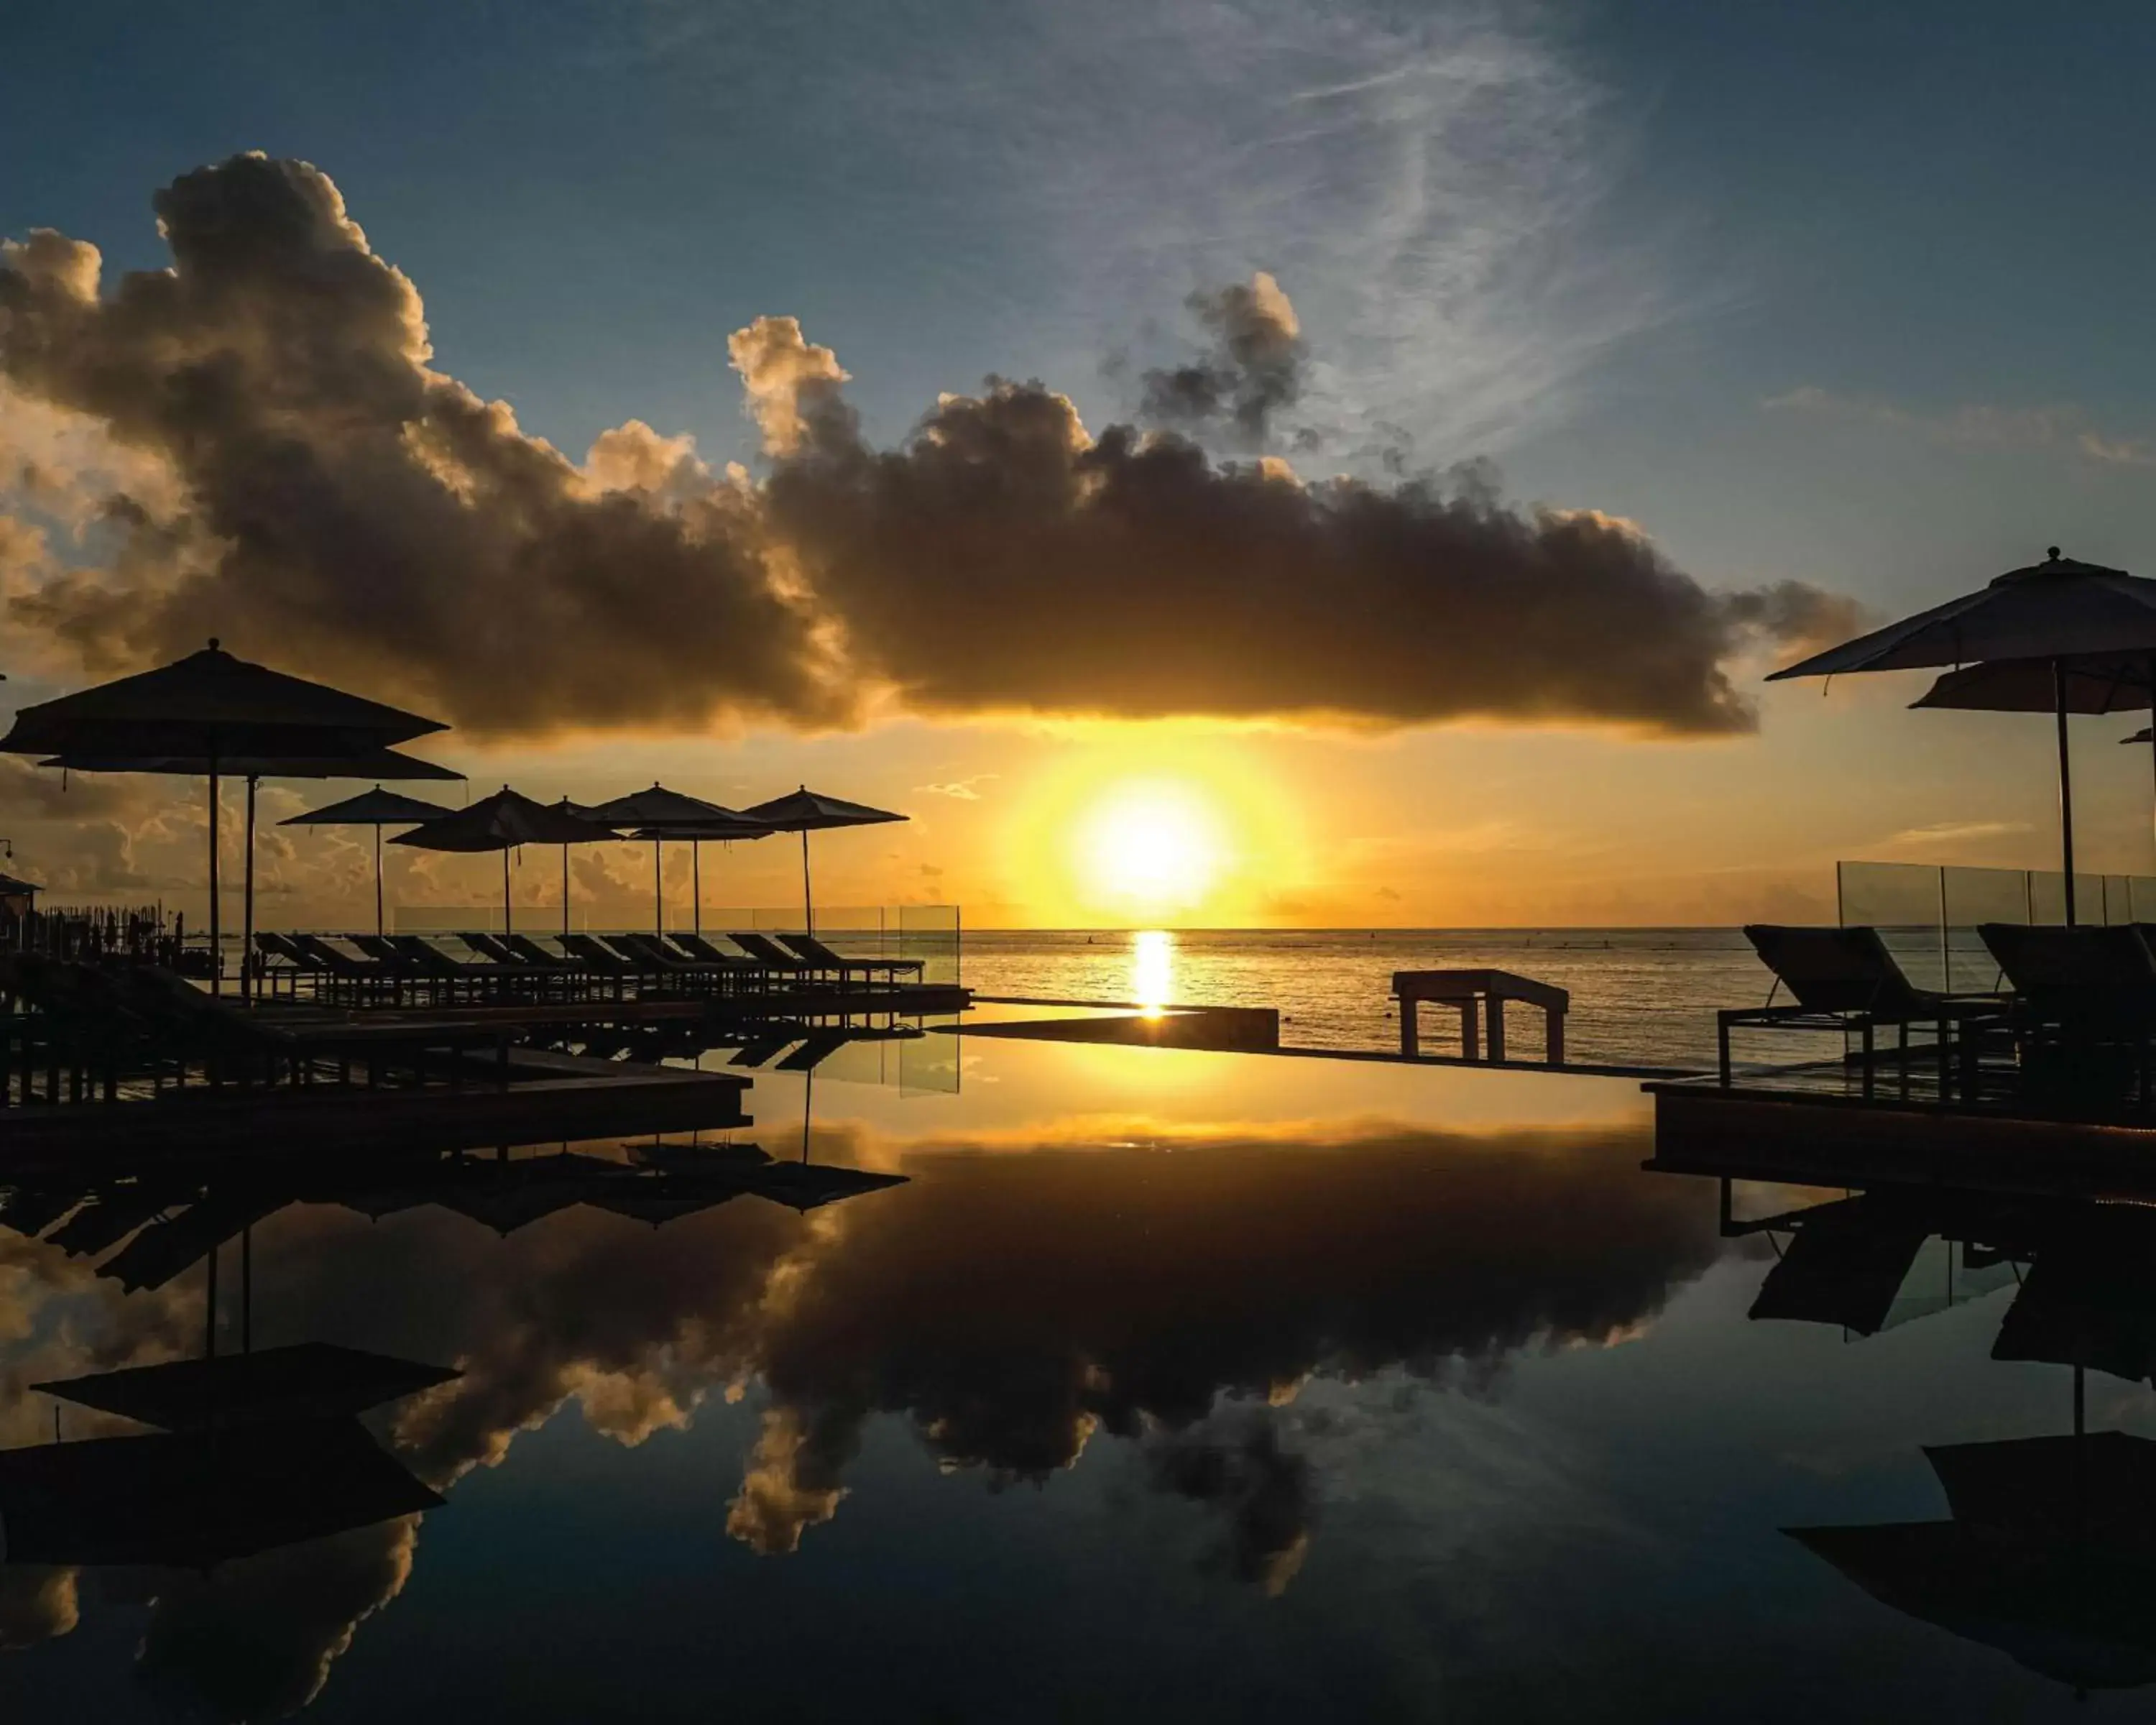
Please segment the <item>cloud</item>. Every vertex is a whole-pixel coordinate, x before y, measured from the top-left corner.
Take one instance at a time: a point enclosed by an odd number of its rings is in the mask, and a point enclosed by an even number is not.
[[[1760,405],[1768,412],[1795,413],[1839,423],[1871,424],[1907,433],[1940,444],[1969,449],[2036,449],[2056,450],[2098,466],[2137,468],[2156,466],[2156,446],[2146,439],[2117,438],[2092,427],[2084,409],[2069,403],[2016,408],[1977,403],[1933,411],[1912,409],[1884,399],[1842,394],[1806,384],[1767,399]]]
[[[638,493],[601,489],[551,446],[521,432],[511,412],[434,371],[419,296],[408,279],[373,254],[328,177],[308,165],[249,155],[180,177],[153,201],[173,266],[125,276],[101,299],[95,247],[39,232],[0,264],[0,373],[18,393],[101,421],[114,439],[168,466],[182,502],[170,516],[144,505],[114,525],[125,548],[109,571],[69,575],[10,600],[16,623],[60,637],[94,673],[130,668],[194,648],[206,635],[418,703],[477,730],[536,732],[565,724],[703,723],[722,718],[829,723],[847,715],[844,692],[818,672],[814,622],[777,591],[727,488],[710,486],[690,508],[670,510]],[[601,444],[598,470],[618,478],[637,431],[627,426]]]
[[[1213,340],[1205,355],[1172,367],[1151,369],[1145,373],[1142,416],[1172,428],[1200,432],[1225,428],[1249,449],[1263,448],[1270,439],[1275,414],[1294,403],[1301,393],[1305,352],[1294,308],[1272,275],[1260,270],[1249,283],[1192,293],[1185,304]]]
[[[965,801],[979,800],[982,795],[978,787],[988,781],[999,778],[999,774],[992,772],[975,774],[962,779],[914,787],[916,793],[939,795]]]
[[[1749,730],[1755,711],[1732,682],[1726,663],[1756,645],[1823,640],[1850,631],[1853,606],[1799,583],[1742,593],[1713,593],[1670,564],[1633,524],[1593,511],[1512,509],[1479,484],[1449,490],[1431,479],[1377,488],[1345,479],[1303,485],[1271,465],[1219,466],[1191,441],[1114,426],[1092,439],[1068,399],[1037,382],[994,381],[981,397],[946,396],[901,449],[870,449],[848,418],[823,411],[806,442],[774,459],[763,496],[773,529],[908,707],[942,715],[1016,711],[1254,717],[1288,715],[1395,726],[1475,716],[1528,722],[1604,722],[1675,735]]]
[[[2026,822],[1978,821],[1974,822],[1946,822],[1905,829],[1891,836],[1884,843],[1895,847],[1948,846],[2024,834],[2032,829]]]
[[[1300,1568],[1309,1547],[1315,1481],[1309,1461],[1281,1447],[1277,1425],[1264,1409],[1232,1408],[1199,1425],[1166,1435],[1147,1449],[1146,1466],[1156,1488],[1207,1505],[1222,1514],[1229,1525],[1214,1563],[1239,1580],[1256,1584],[1270,1597],[1281,1595]]]
[[[107,492],[85,515],[110,546],[103,562],[13,579],[8,615],[100,675],[188,651],[208,635],[497,737],[584,727],[851,725],[890,701],[919,712],[1299,716],[1358,726],[1410,726],[1472,716],[1523,723],[1600,723],[1676,736],[1745,731],[1755,717],[1731,670],[1753,651],[1804,645],[1843,628],[1847,606],[1808,586],[1718,593],[1672,566],[1635,526],[1596,511],[1507,506],[1483,477],[1301,480],[1278,459],[1223,465],[1190,438],[1114,424],[1092,437],[1067,398],[1040,383],[992,380],[978,396],[945,395],[896,449],[868,444],[843,393],[846,371],[789,317],[759,318],[728,342],[767,457],[765,476],[708,469],[688,443],[634,420],[599,437],[581,467],[433,366],[418,290],[370,247],[328,177],[307,164],[246,155],[182,176],[155,198],[172,267],[125,275],[105,294],[95,247],[40,230],[0,260],[0,384],[44,410],[85,422],[162,479]],[[1194,301],[1216,338],[1221,408],[1242,438],[1295,393],[1300,323],[1263,276]]]

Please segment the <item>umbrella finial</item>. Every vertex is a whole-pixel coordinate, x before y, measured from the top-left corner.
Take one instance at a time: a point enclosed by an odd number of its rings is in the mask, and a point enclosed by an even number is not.
[[[212,637],[208,639],[208,649],[213,651],[219,650],[221,644],[219,638]]]
[[[2061,556],[2061,548],[2056,545],[2047,547],[2047,557],[2051,561],[2058,561]]]

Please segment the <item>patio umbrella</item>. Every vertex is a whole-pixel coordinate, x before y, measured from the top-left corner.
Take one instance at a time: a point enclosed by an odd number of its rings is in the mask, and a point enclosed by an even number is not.
[[[424,824],[393,838],[391,842],[436,851],[471,853],[500,850],[501,855],[506,932],[512,929],[509,851],[525,844],[563,845],[614,840],[618,836],[611,829],[558,808],[538,803],[506,787],[460,810]]]
[[[700,824],[739,822],[740,817],[722,807],[667,788],[654,781],[651,787],[588,808],[587,814],[611,826],[639,829],[634,836],[654,844],[654,932],[663,937],[663,843],[666,838],[679,836],[674,829]]]
[[[287,819],[282,824],[330,825],[363,825],[373,829],[377,937],[385,932],[382,828],[387,824],[412,825],[451,814],[447,808],[383,789],[378,783],[372,789],[343,801]]]
[[[213,638],[205,649],[161,667],[18,711],[0,752],[62,756],[80,762],[164,759],[203,762],[203,768],[148,767],[132,770],[204,772],[209,781],[209,886],[213,993],[221,988],[217,780],[235,758],[352,758],[448,727],[438,721],[233,657]]]
[[[2067,714],[2097,715],[2149,709],[2152,704],[2152,683],[2156,683],[2156,654],[2107,654],[2056,661],[2012,660],[1972,665],[1943,674],[1912,708],[2013,712],[2055,712],[2062,699]],[[2153,734],[2145,729],[2127,742],[2151,742]],[[2069,766],[2061,754],[2062,785],[2070,784]]]
[[[1983,588],[1820,653],[1774,674],[1769,680],[1854,672],[1965,665],[1999,660],[2043,661],[2051,668],[2061,778],[2061,833],[2066,921],[2076,922],[2070,768],[2067,751],[2068,678],[2074,662],[2093,658],[2156,655],[2156,582],[2061,557],[2053,546],[2046,562],[2000,575]]]
[[[752,821],[735,812],[715,805],[721,818],[701,821],[685,821],[638,829],[630,836],[639,839],[689,841],[692,854],[692,932],[701,936],[701,844],[707,840],[723,842],[756,839],[772,836],[777,829],[763,824]]]
[[[808,933],[814,934],[813,894],[810,878],[808,835],[813,830],[902,821],[910,817],[814,793],[803,785],[797,791],[740,811],[744,817],[777,831],[798,832],[802,838],[805,924]]]
[[[220,757],[175,754],[126,756],[62,754],[40,762],[38,765],[74,772],[155,773],[172,775],[244,778],[247,786],[244,858],[244,923],[241,981],[243,999],[251,993],[251,974],[247,966],[254,931],[254,892],[255,802],[259,781],[263,778],[367,778],[442,781],[461,780],[462,773],[385,747],[362,750],[348,757],[326,753],[249,755]],[[213,977],[222,971],[213,901],[212,940]],[[213,845],[217,807],[213,803],[212,817]]]

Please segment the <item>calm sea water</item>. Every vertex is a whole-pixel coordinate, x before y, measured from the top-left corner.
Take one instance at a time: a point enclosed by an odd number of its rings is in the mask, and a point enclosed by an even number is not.
[[[1276,1007],[1283,1013],[1282,1040],[1291,1045],[1339,1049],[1397,1049],[1399,1027],[1389,998],[1391,974],[1399,969],[1489,967],[1510,970],[1571,991],[1567,1034],[1569,1056],[1586,1061],[1702,1067],[1715,1060],[1715,1009],[1763,1002],[1771,980],[1738,929],[1612,929],[1158,932],[968,932],[963,947],[963,981],[981,993],[1101,1000]],[[1507,1017],[1508,1052],[1532,1059],[1542,1051],[1542,1014],[1514,1008]],[[1457,1026],[1434,1009],[1424,1009],[1424,1048],[1435,1053],[1456,1050]]]
[[[339,1162],[297,1142],[234,1145],[249,1154],[0,1181],[0,1718],[14,1722],[638,1720],[1612,1722],[1617,1725],[2147,1718],[2155,1683],[2148,1209],[1923,1184],[1861,1199],[1738,1183],[1734,1213],[1755,1219],[1825,1202],[1824,1223],[1727,1231],[1715,1179],[1650,1171],[1654,1119],[1637,1084],[1605,1078],[927,1036],[909,1074],[881,1085],[759,1071],[745,1101],[756,1122],[696,1143],[609,1140],[443,1157],[393,1144]],[[212,1334],[220,1353],[325,1343],[457,1374],[280,1409],[236,1378],[207,1435],[157,1435],[36,1386],[199,1353]],[[871,1187],[798,1214],[751,1147]],[[2087,1425],[2076,1442],[2073,1360],[2087,1358]]]

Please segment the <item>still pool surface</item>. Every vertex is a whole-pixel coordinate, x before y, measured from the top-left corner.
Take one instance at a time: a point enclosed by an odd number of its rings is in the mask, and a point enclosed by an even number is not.
[[[2074,1231],[2098,1212],[1981,1199],[1858,1217],[1853,1257],[1822,1250],[1768,1301],[1815,1321],[1747,1316],[1798,1230],[1728,1234],[1714,1180],[1650,1172],[1651,1110],[1632,1086],[1589,1078],[936,1038],[937,1060],[834,1062],[882,1084],[759,1074],[746,1102],[757,1125],[682,1147],[547,1145],[462,1166],[317,1175],[304,1202],[269,1176],[149,1174],[67,1214],[50,1190],[15,1194],[0,1240],[0,1442],[49,1445],[59,1403],[31,1384],[203,1352],[209,1240],[219,1238],[218,1349],[326,1342],[462,1372],[363,1415],[373,1440],[438,1507],[218,1563],[60,1563],[68,1522],[25,1563],[15,1509],[0,1596],[0,1719],[913,1719],[2012,1720],[2103,1716],[2156,1712],[2152,1522],[2132,1457],[2080,1470],[2076,1445],[1984,1451],[2015,1483],[1948,1502],[1925,1447],[2058,1436],[2073,1429],[2073,1349],[2090,1343],[2121,1373],[2148,1369],[2156,1306],[2100,1277],[2015,1362],[1992,1358],[2010,1310],[2058,1266],[2092,1262],[2125,1236]],[[761,1175],[661,1200],[611,1196],[631,1168],[750,1168],[725,1142],[904,1178],[797,1213]],[[319,1420],[252,1429],[306,1460],[259,1476],[334,1517],[352,1497]],[[2088,1373],[2087,1428],[2156,1433],[2146,1378]],[[2031,1527],[2013,1507],[2071,1473],[2094,1533]],[[1760,1216],[1840,1196],[1738,1183],[1735,1213]],[[146,1429],[69,1405],[65,1443]],[[1817,1541],[1838,1563],[1783,1529],[1930,1526]],[[256,1213],[243,1313],[237,1228]],[[238,1490],[228,1532],[264,1513]]]

